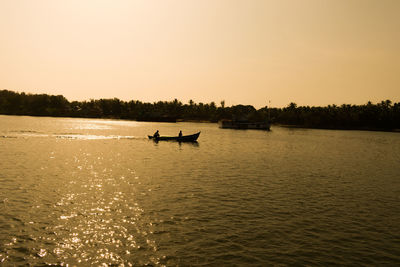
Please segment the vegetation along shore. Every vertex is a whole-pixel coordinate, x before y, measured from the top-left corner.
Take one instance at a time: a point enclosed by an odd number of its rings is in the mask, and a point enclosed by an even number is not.
[[[165,122],[186,121],[205,121],[216,122],[222,119],[244,120],[251,121],[263,121],[270,120],[271,123],[293,127],[332,129],[381,130],[388,131],[400,131],[400,103],[393,103],[389,99],[376,104],[369,102],[363,105],[356,105],[344,104],[339,106],[333,105],[321,107],[298,106],[294,103],[290,103],[287,107],[279,108],[264,107],[257,110],[252,105],[238,105],[226,107],[223,100],[218,106],[213,102],[204,104],[190,101],[186,105],[176,99],[172,101],[162,101],[151,103],[144,103],[140,101],[123,101],[116,98],[85,101],[69,101],[62,95],[33,94],[19,93],[7,90],[0,90],[0,114],[7,115],[19,115],[65,117],[98,118],[107,118],[143,121],[161,121]]]

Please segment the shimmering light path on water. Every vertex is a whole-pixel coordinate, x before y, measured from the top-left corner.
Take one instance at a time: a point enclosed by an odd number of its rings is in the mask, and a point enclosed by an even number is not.
[[[274,127],[271,132],[223,130],[212,124],[178,123],[143,123],[124,121],[0,116],[0,262],[6,265],[55,265],[93,265],[110,264],[168,266],[229,266],[287,264],[326,265],[332,264],[349,265],[394,265],[400,262],[400,176],[400,135],[396,133],[286,129]],[[157,130],[163,135],[175,135],[182,129],[184,134],[202,131],[198,144],[181,144],[173,142],[151,142],[145,136]]]

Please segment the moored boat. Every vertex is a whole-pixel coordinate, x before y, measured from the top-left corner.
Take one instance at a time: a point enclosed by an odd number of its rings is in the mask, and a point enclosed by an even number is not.
[[[270,124],[267,122],[252,122],[244,121],[226,120],[222,120],[220,121],[219,122],[219,127],[225,129],[254,129],[265,130],[269,131],[270,129]]]
[[[180,136],[182,137],[176,136],[161,136],[157,137],[151,136],[149,134],[148,138],[153,140],[156,141],[169,141],[188,142],[196,142],[200,134],[200,132],[190,135]]]

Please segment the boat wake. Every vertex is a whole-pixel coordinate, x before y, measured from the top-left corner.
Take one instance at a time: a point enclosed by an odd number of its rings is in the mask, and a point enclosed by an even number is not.
[[[145,139],[145,137],[132,136],[110,135],[103,135],[83,134],[73,133],[59,134],[55,133],[53,134],[33,133],[21,132],[15,133],[16,132],[12,133],[0,134],[0,138],[21,138],[25,139],[30,138],[41,138],[48,137],[60,139],[64,139],[85,140],[109,140],[130,139]]]

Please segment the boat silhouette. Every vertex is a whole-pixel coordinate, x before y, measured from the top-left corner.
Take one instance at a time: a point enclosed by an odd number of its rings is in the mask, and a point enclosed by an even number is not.
[[[149,135],[148,134],[148,138],[153,140],[156,141],[168,141],[187,142],[196,142],[200,134],[200,132],[190,135],[180,136],[160,136],[156,137]]]

